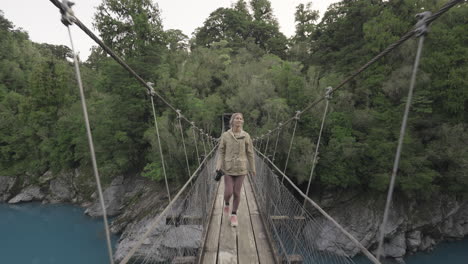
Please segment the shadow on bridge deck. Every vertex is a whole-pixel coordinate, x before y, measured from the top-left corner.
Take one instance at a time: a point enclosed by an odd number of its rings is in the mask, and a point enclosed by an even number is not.
[[[223,207],[224,177],[220,182],[212,215],[208,231],[208,235],[203,252],[201,263],[208,263],[212,264],[217,263],[241,264],[250,263],[275,263],[274,254],[272,250],[259,213],[249,179],[245,178],[241,194],[241,202],[238,211],[238,219],[239,225],[237,228],[231,227],[228,215],[223,215]]]

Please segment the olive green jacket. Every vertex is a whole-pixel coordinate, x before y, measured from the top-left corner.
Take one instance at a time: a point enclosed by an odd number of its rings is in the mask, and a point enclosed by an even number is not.
[[[231,129],[230,129],[222,134],[218,150],[219,154],[216,168],[220,168],[225,174],[230,175],[245,175],[249,172],[254,173],[256,172],[255,167],[254,157],[254,153],[252,141],[250,135],[246,132],[242,130],[239,136],[236,138],[233,133]]]

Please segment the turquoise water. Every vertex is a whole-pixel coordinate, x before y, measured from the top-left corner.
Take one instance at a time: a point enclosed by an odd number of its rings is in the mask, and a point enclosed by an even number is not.
[[[417,253],[413,255],[408,256],[404,258],[406,264],[468,264],[468,238],[459,241],[449,242],[444,242],[437,245],[433,251],[428,253],[422,252]],[[355,263],[360,264],[372,263],[361,256],[354,259]]]
[[[84,264],[100,264],[109,263],[104,226],[102,218],[94,219],[83,214],[84,209],[70,205],[42,205],[38,203],[30,203],[18,205],[0,204],[0,262],[11,264]],[[113,246],[117,242],[118,236],[112,236]]]
[[[0,263],[17,264],[102,264],[109,263],[105,235],[102,218],[93,219],[83,214],[84,209],[70,205],[42,205],[38,203],[30,203],[17,205],[0,204]],[[407,264],[468,264],[468,238],[460,241],[440,243],[431,253],[419,253],[404,258]],[[358,264],[372,263],[363,257],[355,257],[354,262]],[[118,236],[112,236],[113,245],[117,243]]]

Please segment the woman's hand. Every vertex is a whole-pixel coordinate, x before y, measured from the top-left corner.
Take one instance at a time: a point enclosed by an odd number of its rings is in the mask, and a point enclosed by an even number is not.
[[[250,172],[251,176],[256,176],[256,172]]]

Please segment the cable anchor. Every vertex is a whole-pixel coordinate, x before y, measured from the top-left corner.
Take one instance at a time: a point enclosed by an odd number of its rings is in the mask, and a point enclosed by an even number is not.
[[[429,27],[427,20],[432,14],[433,13],[429,11],[425,11],[425,12],[420,13],[415,16],[418,20],[418,21],[415,26],[415,29],[416,37],[419,37],[428,33]]]
[[[325,98],[328,100],[330,100],[332,96],[333,89],[330,85],[329,87],[326,87]]]
[[[61,21],[67,27],[71,25],[75,22],[74,13],[71,7],[76,4],[75,3],[67,0],[62,0],[61,6],[63,7],[59,9],[62,16]]]
[[[300,115],[303,113],[300,111],[296,111],[296,113],[294,117],[295,120],[299,120],[300,119]]]
[[[183,116],[181,112],[181,110],[177,109],[176,112],[178,115],[178,117],[176,118],[181,119]]]
[[[149,93],[147,94],[153,97],[157,94],[156,93],[153,86],[155,84],[151,82],[148,82],[146,83],[148,87],[149,87],[147,92]]]

